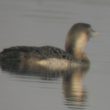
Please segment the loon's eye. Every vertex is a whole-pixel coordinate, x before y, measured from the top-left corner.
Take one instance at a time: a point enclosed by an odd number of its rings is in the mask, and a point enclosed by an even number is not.
[[[91,36],[91,32],[90,31],[86,31],[86,35],[89,36]]]

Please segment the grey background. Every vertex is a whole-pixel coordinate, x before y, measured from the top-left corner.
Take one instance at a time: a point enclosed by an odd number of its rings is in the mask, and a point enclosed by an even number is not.
[[[79,22],[86,22],[91,24],[96,31],[100,32],[99,36],[93,38],[89,44],[87,51],[89,57],[91,61],[91,68],[86,77],[84,82],[86,87],[88,91],[88,95],[87,110],[109,110],[110,108],[110,69],[109,71],[110,65],[110,7],[110,0],[67,0],[69,1],[63,0],[0,0],[0,52],[4,48],[17,45],[32,45],[36,46],[47,45],[51,45],[56,46],[63,49],[66,34],[69,29],[74,23]],[[27,79],[25,81],[19,78],[15,78],[10,76],[11,75],[6,74],[2,71],[0,71],[0,110],[59,110],[68,110],[69,108],[64,104],[64,100],[62,90],[62,79],[57,80],[52,82],[46,81],[42,81],[39,79]]]

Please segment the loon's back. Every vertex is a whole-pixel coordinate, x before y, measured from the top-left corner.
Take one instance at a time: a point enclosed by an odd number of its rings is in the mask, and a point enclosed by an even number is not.
[[[61,49],[54,47],[49,46],[37,47],[23,46],[15,46],[17,47],[12,47],[4,49],[0,54],[1,59],[7,58],[5,59],[10,58],[17,58],[21,56],[19,55],[25,54],[27,56],[33,55],[35,58],[35,56],[42,59],[51,58],[61,58],[69,60],[72,60],[73,59],[71,54],[68,53]]]

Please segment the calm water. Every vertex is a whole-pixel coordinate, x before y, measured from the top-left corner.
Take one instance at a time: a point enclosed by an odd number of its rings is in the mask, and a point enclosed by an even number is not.
[[[7,74],[10,73],[0,70],[0,110],[73,110],[77,109],[92,110],[110,110],[110,69],[109,71],[110,65],[110,20],[110,0],[73,0],[75,1],[70,0],[66,1],[67,0],[0,0],[0,52],[4,48],[17,45],[32,45],[36,46],[45,45],[51,45],[63,48],[66,34],[69,29],[73,23],[80,22],[86,22],[92,24],[92,26],[96,31],[100,32],[100,35],[92,39],[87,49],[88,56],[91,61],[91,66],[88,72],[80,70],[76,70],[72,71],[75,75],[71,74],[68,78],[65,73],[63,76],[61,73],[39,73],[35,76],[24,76],[12,74]],[[74,82],[76,76],[80,76],[82,82],[78,83],[78,84]]]

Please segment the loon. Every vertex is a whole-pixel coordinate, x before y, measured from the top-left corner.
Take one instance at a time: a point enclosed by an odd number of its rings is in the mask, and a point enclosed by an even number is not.
[[[65,50],[52,46],[43,46],[39,47],[25,46],[16,46],[4,49],[0,54],[0,66],[1,64],[3,68],[4,67],[7,65],[8,65],[12,68],[28,69],[28,70],[32,69],[39,70],[40,67],[40,69],[59,70],[66,70],[72,67],[76,67],[80,65],[81,66],[88,65],[90,62],[87,56],[86,57],[85,49],[87,46],[88,42],[93,35],[92,33],[96,32],[92,29],[92,28],[90,24],[86,23],[77,23],[72,26],[67,34],[67,36],[65,42]]]

